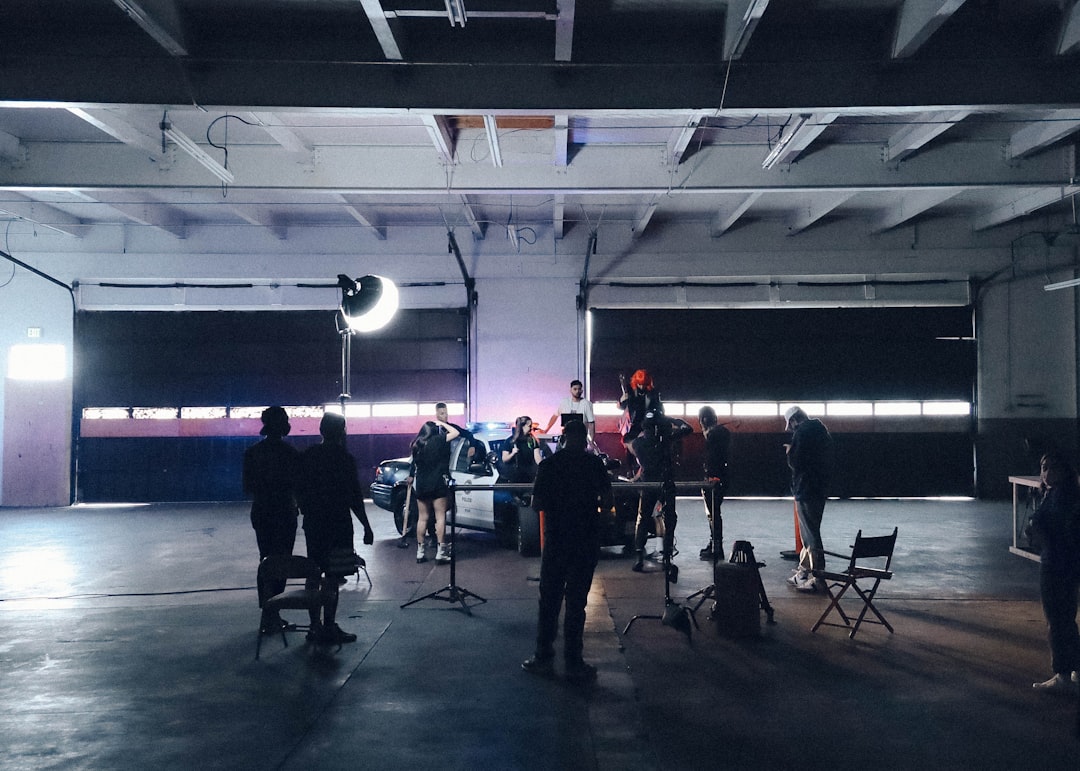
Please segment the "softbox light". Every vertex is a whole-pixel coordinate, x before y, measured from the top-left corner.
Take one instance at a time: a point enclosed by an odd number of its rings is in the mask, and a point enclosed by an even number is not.
[[[342,291],[341,313],[351,331],[363,333],[375,331],[385,326],[391,319],[398,308],[399,298],[397,287],[390,279],[373,275],[352,279],[340,273],[337,280]]]

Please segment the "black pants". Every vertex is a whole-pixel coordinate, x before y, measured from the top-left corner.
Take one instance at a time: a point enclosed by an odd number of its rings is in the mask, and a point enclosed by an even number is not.
[[[635,525],[635,532],[634,543],[636,551],[643,551],[651,529],[653,514],[657,501],[663,500],[663,516],[665,527],[665,534],[663,540],[663,551],[673,556],[674,534],[677,523],[677,515],[674,503],[674,496],[670,494],[662,494],[658,489],[646,489],[641,492],[640,496],[638,513]]]
[[[565,661],[572,663],[580,661],[582,657],[586,604],[599,554],[598,540],[594,537],[561,537],[546,533],[541,565],[538,626],[535,656],[542,659],[554,657],[554,643],[557,636],[560,608],[565,597],[565,610],[563,631]]]
[[[1040,573],[1040,589],[1043,608],[1048,623],[1053,672],[1068,676],[1070,672],[1080,669],[1080,633],[1077,626],[1076,618],[1078,607],[1078,590],[1080,590],[1080,573],[1073,571],[1058,572],[1044,567]]]
[[[294,549],[297,527],[297,520],[294,516],[271,519],[253,520],[252,524],[255,531],[260,561],[269,555],[291,555]],[[284,590],[286,582],[281,580],[268,587],[271,594],[277,594]]]
[[[724,557],[723,540],[723,525],[721,509],[724,498],[724,494],[719,484],[712,489],[702,489],[702,493],[706,510],[708,521],[710,525],[711,541],[713,549],[717,556],[717,561],[722,561]]]

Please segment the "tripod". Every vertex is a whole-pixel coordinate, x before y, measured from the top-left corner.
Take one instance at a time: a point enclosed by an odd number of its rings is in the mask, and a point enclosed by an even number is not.
[[[450,518],[449,538],[450,552],[450,583],[444,588],[412,600],[399,607],[405,608],[426,599],[435,599],[453,603],[459,603],[462,609],[471,616],[471,609],[466,601],[467,597],[479,601],[475,604],[487,603],[487,599],[456,585],[456,555],[457,551],[455,547],[456,525],[456,493],[454,480],[451,478],[446,481],[449,489],[450,508],[449,512]]]
[[[665,602],[663,614],[657,615],[647,615],[641,614],[633,616],[622,631],[624,635],[628,633],[633,623],[639,619],[657,619],[664,625],[670,626],[686,634],[689,643],[691,639],[691,623],[700,631],[695,615],[695,610],[674,602],[670,594],[671,576],[671,544],[674,538],[672,531],[674,517],[667,517],[668,512],[675,513],[674,506],[675,495],[673,485],[669,491],[666,484],[662,490],[665,524],[667,532],[664,537],[662,546]]]

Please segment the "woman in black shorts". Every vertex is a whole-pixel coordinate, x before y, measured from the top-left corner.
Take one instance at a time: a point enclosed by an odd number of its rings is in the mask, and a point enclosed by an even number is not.
[[[451,424],[436,419],[425,423],[412,443],[412,466],[410,474],[418,506],[417,537],[417,563],[426,562],[425,538],[430,515],[434,511],[438,546],[435,559],[436,563],[448,563],[450,559],[449,547],[445,542],[445,523],[450,494],[447,482],[449,477],[450,443],[459,436],[459,431]]]

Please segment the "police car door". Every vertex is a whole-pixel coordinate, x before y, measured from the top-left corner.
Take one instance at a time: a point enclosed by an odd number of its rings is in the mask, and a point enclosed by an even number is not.
[[[493,528],[492,490],[472,490],[473,485],[489,485],[494,483],[496,475],[485,462],[487,447],[481,439],[474,439],[472,443],[464,437],[454,441],[451,458],[451,469],[456,485],[457,524],[464,526],[489,530]],[[474,451],[470,457],[469,451],[471,446]]]

